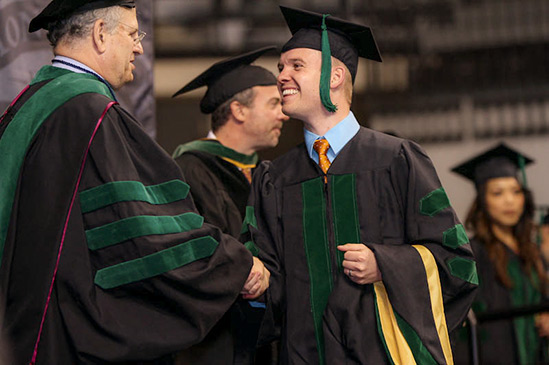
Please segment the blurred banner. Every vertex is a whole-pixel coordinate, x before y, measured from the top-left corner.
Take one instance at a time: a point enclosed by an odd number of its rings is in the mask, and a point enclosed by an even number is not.
[[[46,31],[42,30],[34,33],[28,33],[28,27],[30,20],[40,12],[51,1],[47,0],[0,0],[0,114],[5,110],[13,98],[29,83],[36,72],[45,64],[49,64],[53,56],[52,49],[46,38]],[[116,93],[121,104],[137,118],[143,125],[148,134],[154,138],[156,134],[155,109],[155,102],[153,92],[153,1],[147,0],[137,0],[138,18],[141,30],[145,31],[147,35],[142,42],[146,54],[136,58],[135,80]]]

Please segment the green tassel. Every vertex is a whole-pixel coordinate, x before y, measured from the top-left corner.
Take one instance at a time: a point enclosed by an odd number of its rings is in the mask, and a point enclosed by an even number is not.
[[[321,47],[322,57],[321,73],[320,82],[320,95],[321,101],[323,105],[329,112],[333,112],[337,111],[337,107],[331,102],[330,95],[331,62],[331,53],[327,30],[325,22],[326,17],[330,16],[330,14],[324,14],[323,16],[321,30],[322,28],[322,43]]]
[[[525,160],[524,156],[520,155],[518,157],[518,164],[522,174],[523,185],[526,189],[528,187],[526,174],[525,169]]]

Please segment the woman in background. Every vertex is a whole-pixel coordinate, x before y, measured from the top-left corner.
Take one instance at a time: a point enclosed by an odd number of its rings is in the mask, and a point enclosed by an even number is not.
[[[466,227],[474,234],[471,243],[477,264],[479,280],[479,288],[473,309],[478,316],[484,313],[539,304],[547,293],[547,280],[539,248],[534,242],[534,224],[533,219],[534,207],[532,195],[529,190],[518,181],[517,174],[520,166],[532,162],[515,151],[502,144],[452,169],[474,182],[478,194],[466,218]],[[549,336],[549,313],[541,313],[534,315],[524,316],[482,323],[478,333],[481,364],[531,364],[548,363],[547,349],[542,338]],[[465,358],[467,351],[455,351],[456,363],[468,363]]]

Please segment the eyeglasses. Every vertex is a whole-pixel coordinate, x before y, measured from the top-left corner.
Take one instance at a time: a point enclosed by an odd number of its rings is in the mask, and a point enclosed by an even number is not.
[[[137,37],[133,38],[134,44],[136,46],[141,43],[141,42],[146,35],[146,33],[142,31],[139,30],[139,29],[129,25],[122,22],[119,22],[119,23],[132,29],[138,34]]]

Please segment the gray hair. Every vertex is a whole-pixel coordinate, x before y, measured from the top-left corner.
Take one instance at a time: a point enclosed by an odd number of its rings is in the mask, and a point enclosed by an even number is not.
[[[247,107],[251,106],[254,100],[255,94],[253,87],[251,87],[236,94],[216,108],[211,117],[211,127],[213,132],[217,131],[221,127],[226,123],[231,112],[230,104],[235,101]]]
[[[70,41],[84,38],[91,32],[94,24],[98,19],[103,19],[105,22],[107,32],[112,33],[118,24],[121,16],[120,7],[118,6],[112,6],[110,7],[97,9],[75,14],[66,19],[49,24],[47,37],[53,47],[57,45],[62,38]]]

